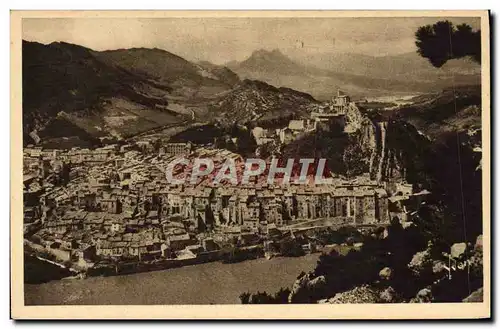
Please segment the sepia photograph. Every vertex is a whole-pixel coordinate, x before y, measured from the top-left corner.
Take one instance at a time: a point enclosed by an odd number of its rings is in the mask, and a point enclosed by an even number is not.
[[[489,13],[485,11],[177,11],[11,11],[11,285],[12,317],[20,319],[65,318],[144,318],[363,319],[490,318],[490,278],[490,86]]]

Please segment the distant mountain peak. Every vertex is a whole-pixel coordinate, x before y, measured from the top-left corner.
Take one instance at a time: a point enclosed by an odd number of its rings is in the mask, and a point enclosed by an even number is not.
[[[254,51],[249,58],[249,59],[254,58],[258,58],[268,60],[283,60],[292,61],[278,49],[277,48],[272,50],[261,49]]]
[[[245,70],[267,72],[273,72],[283,74],[301,75],[305,73],[305,69],[302,65],[295,62],[287,56],[282,53],[279,49],[268,50],[264,49],[257,49],[247,59],[240,63],[236,62],[226,64],[232,69],[239,70]]]
[[[274,50],[270,50],[264,49],[263,48],[261,49],[256,50],[252,53],[257,54],[282,54],[282,53],[278,48],[272,49]]]

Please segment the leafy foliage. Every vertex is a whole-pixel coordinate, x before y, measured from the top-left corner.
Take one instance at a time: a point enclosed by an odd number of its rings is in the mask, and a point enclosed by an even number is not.
[[[290,288],[284,288],[286,289],[281,288],[280,290],[273,295],[271,295],[266,292],[259,292],[252,294],[248,292],[242,293],[239,297],[242,304],[284,304],[288,303],[288,297],[290,294]]]
[[[296,257],[305,255],[305,253],[301,245],[298,241],[291,239],[286,239],[282,241],[281,241],[279,245],[279,250],[281,255],[283,256],[292,257]]]
[[[481,34],[480,30],[474,32],[468,24],[462,24],[455,27],[450,21],[438,21],[437,23],[420,27],[415,33],[416,41],[417,51],[422,57],[427,58],[432,65],[439,68],[445,64],[448,60],[466,57],[471,57],[476,63],[481,63]]]

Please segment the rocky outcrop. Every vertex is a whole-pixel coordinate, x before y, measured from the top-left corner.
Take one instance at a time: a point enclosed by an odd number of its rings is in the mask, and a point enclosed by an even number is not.
[[[384,290],[380,293],[380,296],[381,302],[386,303],[392,303],[397,301],[397,294],[395,290],[391,287],[390,286]]]
[[[380,293],[375,289],[367,285],[361,285],[363,286],[356,287],[350,290],[343,292],[335,294],[335,296],[327,300],[327,303],[332,304],[346,304],[369,303],[379,303],[382,301],[380,297]]]
[[[364,304],[373,303],[394,303],[399,301],[398,295],[394,289],[390,286],[384,289],[383,289],[368,285],[362,285],[352,289],[342,292],[335,294],[333,297],[324,299],[318,301],[319,304],[355,304],[366,303]]]
[[[483,302],[483,288],[479,288],[479,289],[470,294],[469,296],[464,299],[463,298],[463,302]]]
[[[390,280],[392,276],[392,269],[388,267],[384,267],[379,273],[379,276],[381,280]]]
[[[481,250],[482,252],[483,246],[483,235],[479,235],[476,240],[475,247],[473,247],[477,250]]]
[[[293,285],[292,289],[289,296],[289,303],[308,303],[315,302],[315,293],[321,290],[326,287],[326,278],[323,276],[314,277],[312,273],[304,274],[297,279]]]
[[[425,289],[421,289],[417,294],[416,297],[411,300],[410,303],[428,303],[432,302],[434,298],[433,297],[432,292],[430,288],[423,288]]]
[[[407,267],[412,271],[415,276],[420,276],[421,272],[426,268],[431,268],[432,264],[432,260],[430,256],[430,251],[431,250],[428,249],[415,253]]]
[[[460,243],[456,243],[451,246],[451,256],[454,258],[459,258],[465,253],[467,248],[467,244],[464,242]]]
[[[364,154],[369,154],[368,163],[369,172],[371,172],[374,165],[377,152],[375,151],[377,147],[376,129],[375,125],[369,118],[365,117],[360,121],[358,133],[358,142]]]
[[[434,274],[441,274],[446,273],[443,271],[446,271],[446,266],[447,266],[445,262],[444,261],[436,260],[434,262],[433,260],[432,270]]]
[[[351,103],[346,106],[345,112],[345,116],[346,124],[349,128],[345,128],[351,131],[356,131],[360,129],[361,128],[365,118],[358,108],[354,103]]]

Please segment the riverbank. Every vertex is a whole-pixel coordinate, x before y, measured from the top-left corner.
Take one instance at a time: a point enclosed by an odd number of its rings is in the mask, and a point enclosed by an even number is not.
[[[77,275],[82,278],[90,276],[109,276],[130,274],[169,269],[202,264],[210,262],[235,263],[264,257],[264,251],[262,245],[257,245],[235,248],[232,250],[219,250],[207,252],[201,252],[195,255],[191,253],[191,257],[176,258],[172,259],[167,258],[138,261],[121,261],[113,262],[108,260],[94,264],[90,264],[84,261],[85,266],[81,266],[80,261],[71,261],[71,252],[58,249],[48,248],[25,239],[24,241],[25,255],[42,262],[47,263],[45,276],[47,280],[56,279],[71,275]],[[35,272],[34,276],[30,273],[25,274],[25,277],[36,277],[38,270],[35,262],[32,261],[33,266],[24,270]],[[67,272],[67,275],[61,274],[61,271]],[[25,283],[31,283],[31,281],[25,281]]]
[[[25,284],[25,305],[135,305],[204,304],[240,304],[239,295],[244,292],[267,291],[273,293],[283,287],[291,287],[299,273],[312,270],[316,265],[319,254],[311,254],[306,256],[296,257],[279,257],[268,260],[264,258],[229,264],[214,262],[165,270],[139,273],[121,276],[99,277],[90,277],[84,280],[62,280],[39,284]]]
[[[54,280],[59,280],[69,276],[74,275],[71,271],[67,269],[48,262],[40,259],[33,255],[28,254],[24,254],[24,280],[25,284],[39,284],[48,282]]]

